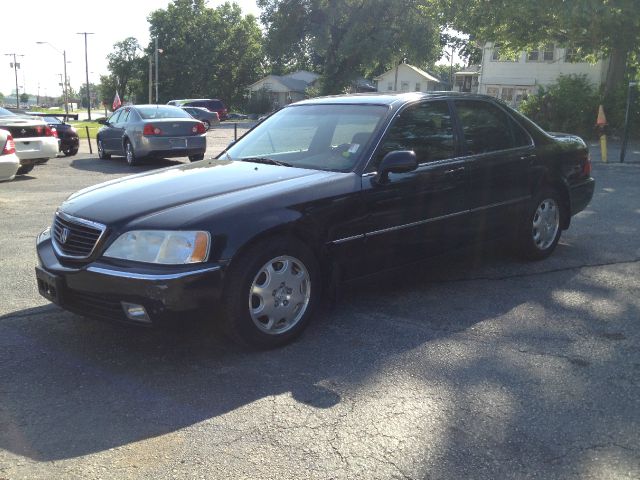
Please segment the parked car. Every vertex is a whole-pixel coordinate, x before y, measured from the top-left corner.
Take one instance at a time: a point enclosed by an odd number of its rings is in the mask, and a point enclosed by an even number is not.
[[[0,182],[13,180],[20,166],[20,161],[16,154],[15,145],[13,138],[10,132],[0,128]]]
[[[73,156],[77,154],[79,147],[79,137],[75,128],[71,125],[65,122],[58,117],[49,113],[37,112],[27,112],[28,115],[42,118],[51,128],[55,128],[59,141],[59,150],[66,156]]]
[[[218,113],[220,122],[228,119],[228,110],[222,100],[216,99],[182,99],[180,100],[172,100],[167,103],[169,105],[185,107],[185,106],[205,108],[210,111]]]
[[[0,128],[7,130],[11,133],[14,140],[16,152],[20,160],[20,167],[17,172],[18,175],[25,174],[31,171],[37,164],[41,164],[56,156],[59,150],[59,142],[56,131],[50,127],[42,120],[31,117],[18,115],[5,109],[0,107]]]
[[[196,310],[214,316],[234,339],[261,347],[273,347],[291,340],[303,331],[325,292],[346,280],[488,239],[508,239],[524,258],[538,260],[551,255],[573,215],[584,209],[593,196],[594,184],[587,145],[577,136],[547,133],[525,117],[493,98],[480,95],[418,92],[407,94],[341,96],[311,99],[284,107],[243,136],[215,159],[116,180],[74,193],[56,211],[53,225],[37,238],[39,293],[72,312],[152,325],[173,317],[186,319]]]
[[[205,126],[207,130],[213,126],[218,125],[220,122],[219,116],[217,112],[213,112],[201,107],[180,107],[185,111],[194,118],[200,120]]]
[[[203,123],[193,118],[181,108],[164,105],[133,105],[122,107],[117,110],[107,119],[102,119],[98,121],[104,125],[97,133],[97,141],[99,158],[104,159],[110,158],[112,154],[125,156],[128,164],[133,165],[145,157],[157,157],[162,158],[188,156],[191,161],[202,160],[206,149],[206,129]]]

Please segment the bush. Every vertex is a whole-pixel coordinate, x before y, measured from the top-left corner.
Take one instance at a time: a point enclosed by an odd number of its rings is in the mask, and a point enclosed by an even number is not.
[[[545,88],[541,86],[536,94],[530,96],[522,102],[520,108],[522,112],[533,120],[546,130],[576,134],[585,137],[593,137],[594,129],[600,100],[600,96],[594,87],[588,80],[586,75],[561,75],[556,82]]]

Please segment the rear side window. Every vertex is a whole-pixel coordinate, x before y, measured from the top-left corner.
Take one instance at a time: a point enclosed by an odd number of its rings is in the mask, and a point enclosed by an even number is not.
[[[488,102],[469,100],[455,100],[456,108],[463,132],[463,140],[466,153],[470,155],[479,154],[509,149],[530,144],[531,141],[526,133],[503,111],[498,107]]]
[[[119,110],[117,111],[109,117],[109,123],[113,124],[117,123],[123,111],[124,110]]]

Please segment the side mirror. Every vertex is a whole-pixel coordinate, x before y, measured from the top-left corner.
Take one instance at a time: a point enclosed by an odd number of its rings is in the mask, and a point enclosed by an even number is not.
[[[227,145],[227,149],[233,146],[236,142],[234,139],[233,141],[232,141]]]
[[[96,119],[96,122],[99,124],[103,125],[107,125],[108,123],[107,119],[103,117]]]
[[[387,153],[383,158],[378,168],[378,173],[376,177],[377,183],[382,184],[387,183],[389,173],[404,173],[412,171],[416,169],[418,165],[415,152],[408,150],[398,150]]]

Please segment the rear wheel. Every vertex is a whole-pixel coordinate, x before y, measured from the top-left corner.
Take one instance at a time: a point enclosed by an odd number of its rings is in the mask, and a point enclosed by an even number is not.
[[[100,139],[98,139],[98,155],[100,159],[110,159],[111,155],[106,153],[104,149],[103,141]]]
[[[554,251],[561,236],[561,220],[565,207],[559,194],[553,189],[545,187],[534,197],[527,215],[520,228],[518,244],[522,258],[530,260],[540,260],[546,258]]]
[[[195,155],[191,155],[188,157],[190,161],[196,161],[203,160],[204,158],[204,154],[199,154]]]
[[[28,173],[33,170],[33,168],[36,166],[32,164],[30,165],[23,165],[19,167],[16,173],[16,175],[23,175]]]
[[[132,166],[136,165],[138,159],[136,156],[132,143],[127,139],[124,146],[126,160],[129,166]]]
[[[73,156],[77,154],[78,150],[77,146],[76,148],[68,148],[64,150],[63,151],[64,155],[67,156]]]
[[[230,269],[224,297],[224,329],[234,340],[259,348],[272,348],[290,342],[302,332],[310,320],[321,293],[321,285],[318,264],[312,252],[300,242],[283,238],[274,238],[255,245],[245,252]]]

